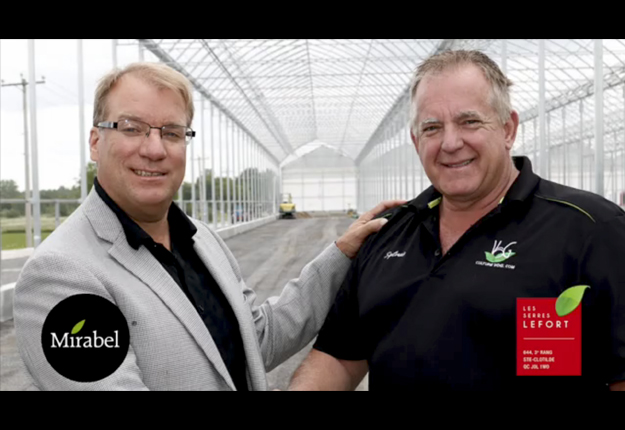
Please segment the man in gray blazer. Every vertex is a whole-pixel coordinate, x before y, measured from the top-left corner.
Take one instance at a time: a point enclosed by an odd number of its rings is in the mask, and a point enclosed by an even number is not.
[[[401,202],[386,202],[360,217],[345,234],[304,268],[299,278],[288,282],[280,296],[257,306],[254,291],[246,287],[235,259],[219,236],[200,221],[188,218],[172,201],[185,175],[186,145],[195,133],[190,128],[193,116],[191,85],[183,75],[162,64],[136,63],[122,70],[115,70],[104,77],[96,90],[93,127],[90,136],[91,159],[99,165],[96,184],[83,204],[51,235],[37,249],[22,271],[15,290],[14,315],[18,347],[35,389],[52,390],[267,390],[266,373],[304,347],[318,332],[350,264],[365,238],[384,224],[385,220],[373,220],[374,215]],[[128,324],[130,339],[128,352],[120,366],[110,375],[93,382],[77,382],[59,374],[46,358],[42,345],[43,326],[50,311],[63,300],[79,294],[93,294],[109,300],[121,310]]]

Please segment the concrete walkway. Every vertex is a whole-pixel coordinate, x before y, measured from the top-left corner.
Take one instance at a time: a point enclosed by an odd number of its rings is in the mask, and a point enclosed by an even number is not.
[[[34,248],[24,248],[22,249],[12,250],[8,250],[0,251],[1,261],[20,258],[29,257],[34,252]]]

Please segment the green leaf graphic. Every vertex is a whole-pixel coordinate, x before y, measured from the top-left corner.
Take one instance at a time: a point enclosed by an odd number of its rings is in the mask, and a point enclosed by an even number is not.
[[[71,332],[72,335],[78,333],[83,327],[86,320],[82,320],[74,326]]]
[[[516,254],[514,252],[510,252],[506,257],[504,254],[500,254],[500,255],[496,257],[491,254],[492,253],[486,252],[485,252],[487,260],[492,263],[499,263],[504,261]]]
[[[569,314],[577,308],[581,302],[585,289],[590,288],[590,286],[586,285],[580,285],[571,287],[563,291],[557,299],[555,306],[557,315],[561,317]]]

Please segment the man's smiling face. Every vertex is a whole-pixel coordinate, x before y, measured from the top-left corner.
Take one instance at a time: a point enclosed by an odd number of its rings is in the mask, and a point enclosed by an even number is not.
[[[491,100],[492,94],[491,86],[479,67],[469,64],[447,70],[435,75],[426,75],[417,88],[414,101],[417,107],[416,125],[412,138],[427,175],[434,186],[446,197],[463,202],[478,201],[488,195],[504,178],[505,167],[509,160],[516,129],[515,121],[511,118],[506,124],[502,124]]]
[[[131,138],[116,130],[92,128],[90,141],[91,158],[98,163],[98,180],[104,189],[121,208],[132,216],[140,216],[149,218],[161,216],[168,208],[184,177],[186,156],[186,143],[172,144],[161,138],[161,130],[151,129],[148,137],[135,137]],[[117,122],[122,119],[137,119],[156,127],[167,125],[187,125],[185,105],[181,95],[169,89],[159,88],[132,75],[123,76],[107,97],[107,116],[106,121]]]

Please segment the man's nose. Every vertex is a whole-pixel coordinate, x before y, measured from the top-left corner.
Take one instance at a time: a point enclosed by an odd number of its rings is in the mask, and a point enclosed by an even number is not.
[[[161,129],[154,127],[149,129],[148,134],[145,138],[140,148],[140,155],[152,159],[158,160],[166,157],[167,153],[164,142],[163,142],[161,133],[162,133]]]
[[[462,148],[464,144],[461,132],[455,125],[450,125],[444,127],[442,139],[443,139],[441,149],[446,152],[454,152]]]

